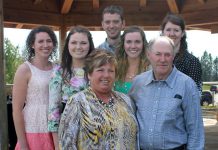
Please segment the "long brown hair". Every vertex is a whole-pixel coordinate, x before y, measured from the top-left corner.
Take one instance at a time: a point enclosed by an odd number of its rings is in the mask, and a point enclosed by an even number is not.
[[[117,76],[116,76],[118,81],[120,81],[124,82],[125,80],[125,79],[129,65],[128,58],[127,60],[127,55],[125,51],[124,46],[125,38],[126,34],[134,32],[139,32],[141,36],[143,43],[143,47],[142,52],[140,56],[140,60],[138,68],[138,70],[137,74],[138,74],[147,70],[148,62],[146,55],[146,51],[148,43],[144,32],[140,27],[136,26],[131,26],[127,28],[126,28],[121,36],[121,41],[118,47],[118,49],[116,49],[116,54],[118,62]]]

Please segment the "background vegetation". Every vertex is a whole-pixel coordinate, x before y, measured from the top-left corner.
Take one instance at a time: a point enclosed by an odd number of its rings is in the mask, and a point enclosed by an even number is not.
[[[23,59],[21,55],[19,53],[19,48],[17,45],[16,47],[12,45],[11,41],[9,39],[5,38],[4,40],[4,44],[5,60],[5,65],[6,63],[5,70],[5,76],[6,84],[11,84],[13,83],[14,75],[16,71],[18,66],[22,63],[23,63]]]

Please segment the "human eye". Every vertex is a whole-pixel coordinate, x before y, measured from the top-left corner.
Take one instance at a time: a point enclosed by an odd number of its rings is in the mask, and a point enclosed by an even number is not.
[[[106,19],[105,24],[109,25],[111,23],[109,22],[111,21],[107,20]]]
[[[109,72],[113,73],[116,72],[112,69],[110,69]]]
[[[172,30],[169,28],[167,28],[166,31],[169,32]]]
[[[81,43],[82,45],[86,45],[88,43],[86,41],[82,41]]]
[[[98,72],[102,72],[103,70],[103,68],[97,68],[96,71]]]
[[[126,40],[125,43],[129,44],[133,41],[130,40]]]
[[[48,43],[52,43],[52,41],[53,40],[50,39],[46,40]]]
[[[45,41],[43,40],[39,40],[38,43],[43,43]]]
[[[156,56],[161,56],[161,54],[159,53],[155,53]]]
[[[78,42],[74,41],[69,42],[73,45],[74,45]]]
[[[120,21],[118,20],[114,20],[113,23],[115,24],[119,24]]]
[[[140,40],[136,40],[135,43],[138,44],[142,43],[142,41]]]
[[[166,53],[165,55],[166,57],[170,57],[172,55],[170,53]]]

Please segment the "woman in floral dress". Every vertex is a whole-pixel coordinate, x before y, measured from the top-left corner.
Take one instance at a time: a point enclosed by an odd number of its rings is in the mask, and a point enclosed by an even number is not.
[[[69,97],[78,92],[84,89],[87,85],[87,81],[85,77],[84,63],[86,56],[94,50],[94,46],[91,34],[87,28],[80,26],[78,26],[71,29],[66,39],[62,56],[62,60],[60,65],[55,66],[49,86],[49,100],[48,129],[52,134],[56,149],[58,149],[58,142],[57,135],[61,114]]]

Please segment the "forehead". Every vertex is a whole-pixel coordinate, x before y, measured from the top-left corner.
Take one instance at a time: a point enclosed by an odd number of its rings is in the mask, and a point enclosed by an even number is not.
[[[136,40],[141,39],[142,39],[141,34],[138,32],[128,32],[130,33],[126,33],[125,38],[125,40],[130,39],[138,39]]]
[[[82,33],[79,32],[77,32],[75,33],[70,36],[70,40],[79,39],[88,40],[87,34],[85,33],[80,32]]]
[[[38,32],[40,33],[36,33],[35,36],[36,39],[41,38],[50,38],[49,34],[46,32]]]
[[[178,25],[174,24],[171,22],[167,22],[165,26],[165,28],[171,28],[180,29],[182,28]]]
[[[119,14],[115,13],[111,14],[112,13],[106,13],[103,15],[103,19],[104,21],[109,20],[121,20],[121,16]]]
[[[158,41],[157,41],[153,44],[152,49],[152,51],[158,53],[169,53],[173,54],[173,48],[168,41],[162,40]]]

